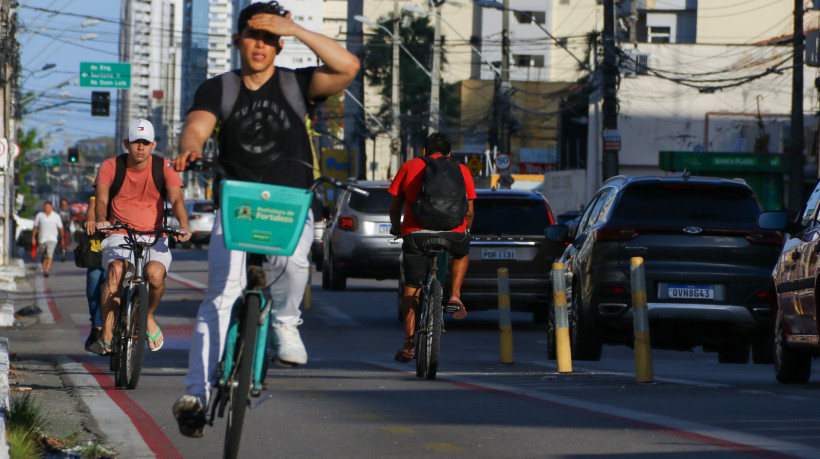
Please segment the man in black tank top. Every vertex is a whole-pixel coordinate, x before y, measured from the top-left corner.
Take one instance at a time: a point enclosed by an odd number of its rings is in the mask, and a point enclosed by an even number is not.
[[[174,161],[177,171],[185,170],[187,163],[201,157],[204,144],[219,122],[219,152],[215,167],[218,178],[266,183],[307,189],[313,179],[313,170],[303,163],[314,164],[304,117],[297,107],[307,108],[308,114],[315,104],[344,90],[359,71],[359,60],[329,37],[302,28],[275,2],[253,3],[240,12],[233,44],[240,54],[241,68],[232,75],[223,75],[204,82],[198,89],[180,137],[178,158]],[[217,213],[209,247],[209,286],[198,313],[189,356],[189,370],[185,378],[186,394],[174,404],[173,411],[183,435],[201,437],[205,419],[204,413],[220,354],[209,349],[220,349],[225,337],[220,335],[219,323],[228,323],[232,305],[241,294],[245,279],[245,253],[225,249],[220,213]],[[310,269],[308,258],[313,232],[313,216],[309,211],[300,240],[292,257],[269,257],[272,273],[284,273],[271,287],[272,299],[271,322],[278,360],[292,364],[307,363],[307,354],[297,328],[301,321],[300,305]],[[323,62],[322,66],[293,70],[275,67],[274,60],[282,50],[284,36],[292,36],[307,45]],[[239,78],[239,87],[235,96],[225,88],[226,77]],[[295,77],[296,85],[284,85],[285,77]],[[291,89],[297,87],[300,94],[295,98]]]

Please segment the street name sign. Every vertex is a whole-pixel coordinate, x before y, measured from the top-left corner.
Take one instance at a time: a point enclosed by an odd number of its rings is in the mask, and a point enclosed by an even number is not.
[[[131,85],[131,63],[100,63],[80,62],[80,87],[92,87],[122,89],[129,89]]]
[[[61,157],[59,156],[48,156],[40,159],[40,165],[43,167],[49,167],[60,166],[61,164]]]

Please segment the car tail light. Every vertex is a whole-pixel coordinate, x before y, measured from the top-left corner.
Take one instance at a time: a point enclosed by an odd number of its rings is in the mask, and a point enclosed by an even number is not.
[[[633,229],[607,228],[603,228],[596,230],[596,239],[599,241],[628,241],[633,239],[638,236],[638,232]]]
[[[763,232],[757,233],[757,232],[746,235],[746,239],[753,244],[766,245],[780,246],[784,243],[782,235],[778,232]]]
[[[339,218],[339,229],[347,231],[351,231],[355,230],[356,226],[355,222],[355,218],[351,216],[343,216]]]
[[[620,287],[603,287],[601,291],[604,293],[611,294],[625,294],[626,290],[624,288]]]
[[[764,299],[768,299],[770,295],[769,291],[762,291],[755,294],[755,298]]]

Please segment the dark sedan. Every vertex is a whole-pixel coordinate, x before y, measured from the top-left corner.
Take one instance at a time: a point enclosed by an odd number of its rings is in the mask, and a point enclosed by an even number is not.
[[[678,177],[614,177],[605,182],[590,202],[572,235],[559,225],[549,228],[548,239],[570,243],[561,259],[564,263],[570,314],[570,339],[573,359],[600,360],[603,344],[633,344],[631,298],[630,258],[644,258],[646,290],[653,347],[687,350],[701,345],[705,351],[717,351],[721,363],[748,363],[751,346],[753,359],[757,363],[768,363],[773,358],[769,325],[770,275],[784,240],[779,231],[761,229],[758,224],[761,207],[752,189],[743,180],[694,177],[686,175]]]

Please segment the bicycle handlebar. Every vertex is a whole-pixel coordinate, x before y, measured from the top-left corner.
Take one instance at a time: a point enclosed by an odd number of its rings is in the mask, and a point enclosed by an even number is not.
[[[170,236],[182,236],[190,234],[189,232],[184,232],[172,227],[164,226],[158,229],[145,231],[136,230],[126,223],[116,222],[116,224],[98,227],[97,230],[109,230],[111,231],[124,229],[128,236],[128,238],[135,241],[137,236],[156,236],[152,242],[143,242],[149,247],[156,245],[162,235],[166,234]]]
[[[309,190],[313,191],[323,182],[329,183],[335,187],[348,189],[363,196],[369,196],[369,192],[358,187],[354,184],[331,177],[325,176],[320,176],[310,185]],[[205,172],[211,170],[213,166],[213,160],[201,157],[189,162],[186,166],[186,170],[197,172]]]

